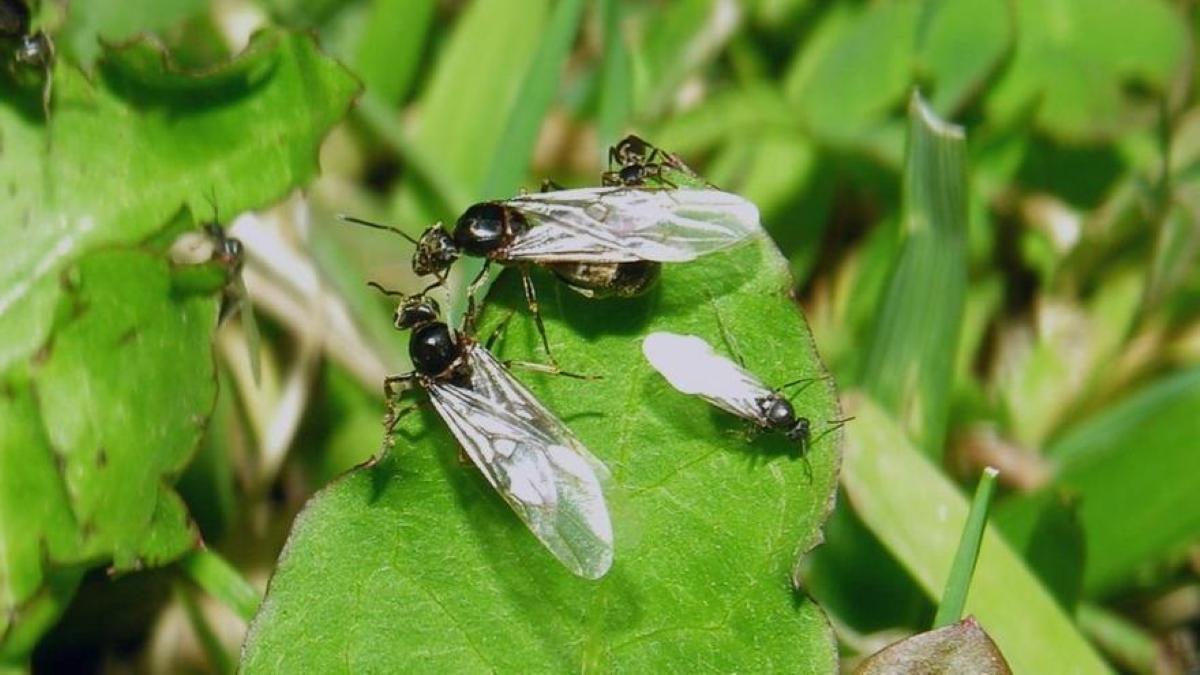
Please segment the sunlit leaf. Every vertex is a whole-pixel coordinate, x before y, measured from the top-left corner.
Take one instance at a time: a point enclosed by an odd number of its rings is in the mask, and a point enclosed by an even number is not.
[[[615,566],[599,583],[576,579],[543,549],[476,470],[457,461],[457,445],[433,412],[411,416],[389,460],[346,476],[317,496],[299,518],[244,651],[243,668],[249,673],[312,669],[329,672],[420,667],[435,659],[440,668],[530,670],[703,668],[827,672],[834,667],[831,634],[817,606],[790,587],[797,556],[820,540],[820,528],[831,506],[837,463],[837,433],[822,435],[804,461],[787,458],[788,442],[767,434],[747,443],[745,423],[674,390],[643,360],[637,338],[657,329],[701,335],[723,353],[736,349],[766,382],[779,383],[823,372],[802,319],[790,299],[785,264],[772,245],[763,242],[664,270],[660,286],[641,299],[586,300],[540,273],[535,278],[555,355],[567,368],[605,376],[601,381],[582,381],[516,372],[611,470],[614,477],[607,494],[615,532]],[[503,358],[544,359],[515,274],[509,274],[492,290],[485,323],[489,329],[511,311],[518,312],[497,350]],[[817,435],[838,415],[831,384],[817,382],[798,395],[795,407],[813,421]],[[720,321],[735,344],[723,342]]]

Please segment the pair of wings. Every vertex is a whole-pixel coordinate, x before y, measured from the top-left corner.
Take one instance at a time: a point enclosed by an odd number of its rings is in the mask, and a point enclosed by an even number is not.
[[[716,353],[708,343],[700,337],[666,332],[654,332],[643,339],[642,348],[645,358],[673,387],[682,393],[699,396],[713,405],[742,418],[761,423],[763,415],[759,401],[776,394],[757,377],[729,359]]]
[[[644,189],[617,187],[576,189],[528,194],[501,203],[519,211],[531,226],[504,249],[504,258],[511,261],[615,263],[640,261],[687,262],[703,255],[733,246],[762,232],[758,208],[740,196],[713,189]]]
[[[465,353],[471,372],[470,388],[442,382],[430,383],[429,394],[433,404],[472,461],[539,540],[575,575],[596,580],[610,569],[613,555],[612,525],[600,483],[610,474],[562,422],[555,417],[482,346],[472,343]]]

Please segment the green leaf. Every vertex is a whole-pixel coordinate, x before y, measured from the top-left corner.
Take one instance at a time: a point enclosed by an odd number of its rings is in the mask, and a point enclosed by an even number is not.
[[[1075,425],[1050,445],[1046,453],[1060,464],[1058,474],[1047,490],[1067,490],[1080,496],[1079,516],[1086,534],[1087,560],[1084,589],[1090,597],[1114,591],[1133,576],[1140,567],[1195,541],[1200,534],[1200,506],[1194,496],[1200,491],[1200,475],[1194,470],[1200,432],[1200,422],[1195,413],[1200,403],[1200,369],[1194,368],[1160,378],[1123,401]]]
[[[847,440],[842,479],[849,501],[863,520],[918,581],[928,596],[935,597],[942,591],[968,511],[966,500],[934,464],[908,441],[900,425],[867,397],[850,397],[845,411],[856,418],[847,425]],[[1014,672],[1043,672],[1106,673],[1109,669],[1075,629],[1068,617],[999,534],[990,530],[985,532],[965,611],[976,617],[999,647]]]
[[[941,455],[949,415],[949,401],[954,371],[954,361],[966,297],[966,197],[965,138],[961,128],[948,125],[934,115],[915,93],[910,108],[911,120],[907,166],[905,171],[904,242],[879,305],[863,372],[863,383],[875,398],[897,414],[910,434],[931,457]]]
[[[1010,675],[1011,671],[1003,656],[988,635],[971,616],[960,622],[913,636],[893,644],[864,660],[856,671],[856,675],[936,674],[971,673],[978,675]]]
[[[215,400],[216,386],[211,344],[217,316],[217,300],[211,295],[180,294],[172,285],[167,261],[141,252],[118,250],[87,255],[69,275],[61,328],[31,368],[32,382],[10,372],[3,400],[0,445],[0,548],[4,553],[0,573],[0,635],[8,635],[10,621],[54,579],[54,567],[96,565],[111,560],[115,571],[165,564],[193,547],[199,539],[180,498],[169,487],[197,446]]]
[[[1085,568],[1086,546],[1084,531],[1079,518],[1079,498],[1064,490],[1051,489],[1042,491],[1036,495],[1011,499],[997,509],[994,520],[1008,542],[1023,555],[1027,564],[1066,611],[1074,611],[1080,599]]]
[[[920,3],[892,1],[871,3],[861,10],[851,8],[849,3],[842,4],[827,13],[814,36],[798,54],[785,80],[784,89],[788,98],[798,109],[803,125],[818,138],[833,143],[844,143],[866,134],[879,124],[883,117],[901,101],[910,87],[916,24]]]
[[[139,242],[158,230],[186,202],[194,213],[211,213],[210,198],[225,216],[275,201],[316,174],[316,149],[325,133],[344,113],[357,86],[345,70],[319,53],[308,37],[268,31],[260,34],[243,55],[226,66],[195,76],[171,70],[158,52],[143,42],[113,53],[99,64],[95,84],[63,61],[55,71],[54,108],[48,130],[41,122],[40,94],[35,91],[16,105],[0,107],[0,136],[7,161],[0,165],[0,184],[7,186],[0,212],[0,371],[38,349],[49,335],[53,310],[61,293],[56,276],[83,253],[98,246]]]
[[[433,411],[408,416],[391,455],[373,467],[355,471],[317,495],[299,517],[242,654],[245,672],[402,670],[427,667],[432,659],[448,670],[652,670],[687,668],[828,672],[836,667],[832,635],[819,608],[791,587],[796,558],[816,544],[832,503],[838,459],[838,432],[822,436],[810,447],[808,462],[787,458],[791,445],[776,434],[745,440],[746,424],[698,399],[677,393],[642,359],[638,338],[656,329],[697,334],[728,354],[719,323],[725,326],[750,369],[772,384],[823,374],[808,331],[789,295],[793,284],[776,249],[764,240],[685,265],[666,265],[660,285],[640,299],[585,300],[540,272],[534,275],[552,346],[565,368],[604,376],[595,382],[515,372],[609,467],[614,477],[606,492],[615,530],[615,562],[608,576],[595,583],[574,577],[546,552],[474,468],[457,461],[458,446]],[[503,275],[489,297],[484,326],[493,327],[512,311],[516,312],[496,351],[502,358],[544,359],[515,274]],[[797,409],[814,421],[816,436],[839,414],[831,383],[821,382],[805,388],[795,401]]]
[[[1014,30],[1011,3],[1006,0],[979,0],[967,3],[950,0],[939,0],[925,10],[918,22],[916,56],[918,73],[927,76],[933,83],[931,107],[943,115],[951,115],[958,111],[973,97],[981,93],[987,78],[997,70],[1014,40]]]
[[[1138,118],[1130,115],[1124,88],[1134,80],[1158,92],[1164,91],[1185,52],[1187,40],[1186,22],[1168,3],[1161,0],[1095,2],[1091,0],[1022,0],[1015,3],[1018,40],[1013,58],[1000,82],[989,92],[988,111],[1000,123],[1022,114],[1027,105],[1037,104],[1037,126],[1064,140],[1081,141],[1111,138]]]
[[[937,629],[960,621],[962,609],[969,590],[973,572],[976,565],[983,533],[988,521],[988,515],[998,470],[992,467],[986,467],[980,478],[947,580],[933,624]]]
[[[82,63],[91,65],[100,54],[103,42],[110,44],[117,44],[143,32],[148,33],[165,29],[204,10],[208,4],[203,0],[90,0],[86,2],[72,3],[55,45]]]

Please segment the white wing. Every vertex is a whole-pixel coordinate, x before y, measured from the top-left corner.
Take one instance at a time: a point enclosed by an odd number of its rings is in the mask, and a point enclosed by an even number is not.
[[[601,578],[611,566],[613,551],[611,522],[600,484],[609,473],[562,422],[557,419],[486,350],[474,344],[467,355],[472,372],[472,388],[436,382],[428,388],[432,402],[472,461],[540,541],[574,574],[591,579]]]
[[[754,421],[761,421],[763,415],[758,404],[761,399],[771,396],[774,392],[753,375],[726,357],[716,354],[710,345],[700,337],[663,332],[653,332],[643,340],[642,349],[646,359],[672,386],[682,393],[696,395],[733,414]]]
[[[761,232],[758,208],[738,195],[711,189],[647,190],[623,187],[578,189],[528,194],[503,203],[523,213],[531,228],[520,235],[505,250],[505,259],[545,262],[629,262],[643,260],[662,262],[684,262],[734,245]]]

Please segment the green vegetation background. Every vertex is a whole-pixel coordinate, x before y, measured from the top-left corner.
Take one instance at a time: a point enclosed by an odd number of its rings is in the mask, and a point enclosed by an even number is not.
[[[538,670],[711,667],[827,672],[930,625],[981,468],[998,466],[1000,487],[966,606],[1017,672],[1181,672],[1198,661],[1200,494],[1200,108],[1196,108],[1196,7],[1182,0],[760,1],[396,0],[45,0],[34,14],[58,45],[49,118],[42,110],[42,77],[0,60],[0,550],[0,669],[113,668],[278,671],[290,660],[352,671],[453,664],[465,669]],[[547,177],[567,185],[596,184],[607,146],[630,130],[680,155],[712,182],[758,203],[772,239],[668,273],[662,290],[632,303],[582,301],[540,276],[552,336],[566,360],[617,373],[599,388],[521,374],[616,471],[617,568],[599,587],[585,587],[555,566],[456,455],[433,415],[413,417],[392,458],[334,481],[380,451],[381,376],[405,369],[405,337],[390,330],[388,304],[363,286],[365,279],[412,291],[407,243],[336,223],[339,211],[396,223],[412,235],[480,199],[506,197]],[[703,334],[775,382],[829,370],[840,392],[807,390],[797,404],[820,425],[847,413],[855,421],[814,445],[810,465],[787,461],[771,438],[746,443],[737,424],[669,391],[637,360],[636,337],[658,327]],[[245,276],[264,330],[262,383],[252,382],[241,320],[216,326],[228,269],[181,263],[169,250],[178,233],[254,210],[231,228],[250,251]],[[517,310],[504,355],[539,357],[516,286],[500,279],[484,324]]]

